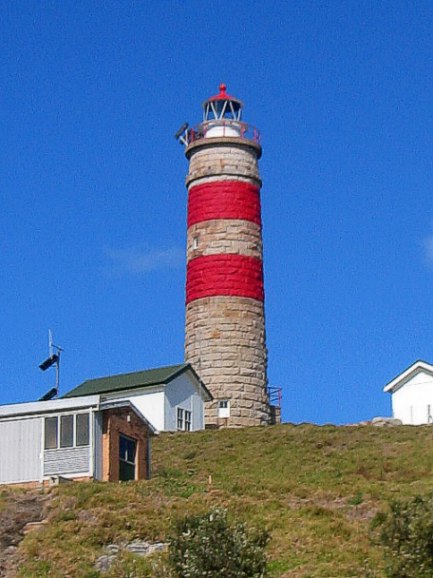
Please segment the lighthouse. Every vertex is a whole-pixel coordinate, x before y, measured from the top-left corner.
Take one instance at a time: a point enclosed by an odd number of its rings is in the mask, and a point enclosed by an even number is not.
[[[184,144],[189,166],[186,183],[188,193],[185,358],[192,365],[215,398],[206,404],[205,421],[207,427],[238,427],[269,424],[272,414],[267,385],[267,356],[265,326],[261,205],[261,182],[258,165],[262,150],[258,131],[242,120],[243,106],[241,101],[227,93],[226,85],[220,84],[219,93],[203,103],[203,121],[194,129],[185,124],[176,136]]]

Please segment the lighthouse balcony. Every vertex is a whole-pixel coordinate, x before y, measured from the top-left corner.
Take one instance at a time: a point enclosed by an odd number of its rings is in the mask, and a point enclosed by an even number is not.
[[[190,127],[186,129],[181,140],[186,146],[203,139],[219,138],[224,137],[238,138],[258,144],[260,144],[260,133],[258,129],[246,123],[239,121],[227,119],[218,119],[203,122],[195,127]]]

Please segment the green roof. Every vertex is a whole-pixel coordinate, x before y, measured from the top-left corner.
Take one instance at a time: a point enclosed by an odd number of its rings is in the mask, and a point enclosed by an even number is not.
[[[63,396],[65,398],[99,394],[119,391],[142,387],[149,387],[155,385],[167,383],[188,369],[192,370],[195,376],[203,387],[203,385],[189,364],[181,364],[134,372],[87,380]]]

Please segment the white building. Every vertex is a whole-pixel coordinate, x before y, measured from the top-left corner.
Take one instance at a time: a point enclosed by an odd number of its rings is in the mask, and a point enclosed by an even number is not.
[[[92,479],[110,481],[146,479],[150,477],[150,439],[157,431],[130,401],[103,401],[99,395],[76,398],[41,401],[0,406],[0,484],[37,484],[59,477],[73,479]]]
[[[384,388],[384,392],[390,392],[392,397],[392,409],[393,417],[401,420],[404,425],[417,425],[433,423],[433,365],[424,361],[418,360],[387,384]]]
[[[189,364],[177,365],[101,378],[86,381],[59,399],[0,406],[0,484],[26,484],[43,483],[57,477],[73,479],[93,479],[105,481],[120,481],[145,479],[150,477],[150,438],[160,431],[192,431],[204,429],[204,402],[212,400],[211,395]]]
[[[129,400],[158,431],[195,431],[204,429],[204,402],[212,400],[212,396],[193,369],[189,363],[99,378],[86,381],[65,395],[64,398],[72,398],[91,395],[100,395],[102,400]]]

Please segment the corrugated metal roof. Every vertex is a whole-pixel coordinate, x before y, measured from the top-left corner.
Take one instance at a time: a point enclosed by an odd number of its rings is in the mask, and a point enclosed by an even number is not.
[[[87,380],[63,396],[65,398],[106,393],[142,387],[149,387],[155,385],[168,383],[183,372],[191,368],[189,364],[175,365],[128,373],[88,380]]]

